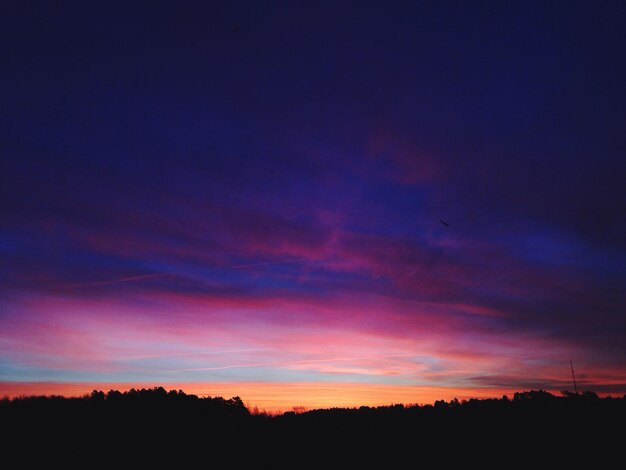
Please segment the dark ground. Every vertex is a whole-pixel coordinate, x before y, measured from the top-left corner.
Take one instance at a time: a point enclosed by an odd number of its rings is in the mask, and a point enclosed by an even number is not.
[[[440,402],[433,405],[405,407],[401,405],[372,408],[315,410],[300,414],[290,412],[278,416],[252,415],[239,398],[207,398],[157,388],[148,390],[97,392],[83,398],[31,397],[0,401],[0,419],[5,460],[13,454],[26,466],[57,462],[73,466],[91,466],[103,464],[172,465],[177,466],[226,467],[242,464],[274,464],[294,467],[347,466],[381,466],[385,468],[448,466],[468,463],[509,467],[575,464],[601,468],[623,462],[625,446],[626,398],[600,398],[593,393],[554,395],[541,391],[517,393],[511,398]]]

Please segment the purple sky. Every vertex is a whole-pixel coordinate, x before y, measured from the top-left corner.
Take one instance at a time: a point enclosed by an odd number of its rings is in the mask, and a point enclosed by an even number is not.
[[[573,359],[583,387],[601,392],[626,393],[626,46],[626,8],[623,2],[182,2],[169,3],[5,2],[0,8],[0,98],[0,390],[21,383],[209,384],[282,384],[365,384],[408,390],[450,390],[467,395],[523,388],[570,389],[569,358]]]

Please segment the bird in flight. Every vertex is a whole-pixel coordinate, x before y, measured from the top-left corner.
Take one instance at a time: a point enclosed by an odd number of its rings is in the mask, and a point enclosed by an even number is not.
[[[447,227],[448,226],[449,226],[448,222],[443,219],[440,219],[440,221],[443,225]]]

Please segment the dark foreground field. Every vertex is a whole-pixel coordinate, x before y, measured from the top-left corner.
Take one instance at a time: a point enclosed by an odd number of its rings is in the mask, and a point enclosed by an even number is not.
[[[83,398],[31,397],[0,401],[0,421],[5,458],[12,454],[18,455],[22,463],[63,462],[89,466],[97,464],[165,464],[202,463],[201,467],[221,467],[241,463],[274,463],[296,467],[368,464],[417,467],[445,466],[469,462],[510,466],[574,463],[601,466],[622,462],[626,445],[626,398],[599,398],[592,393],[557,396],[541,391],[517,393],[511,398],[475,400],[406,407],[399,405],[374,408],[315,410],[300,414],[290,413],[272,417],[250,413],[240,399],[207,398],[156,388],[148,390],[97,392]]]

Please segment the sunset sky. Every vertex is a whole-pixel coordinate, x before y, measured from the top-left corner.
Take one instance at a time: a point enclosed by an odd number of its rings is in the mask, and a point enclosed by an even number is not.
[[[0,17],[0,396],[39,393],[81,394],[96,389],[162,386],[205,395],[241,396],[245,403],[268,410],[403,403],[430,403],[439,398],[496,396],[526,389],[573,390],[569,359],[573,360],[579,389],[621,395],[626,389],[626,2],[579,2],[131,2],[1,2]]]

